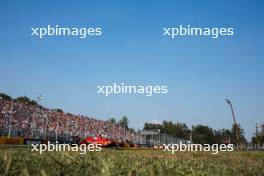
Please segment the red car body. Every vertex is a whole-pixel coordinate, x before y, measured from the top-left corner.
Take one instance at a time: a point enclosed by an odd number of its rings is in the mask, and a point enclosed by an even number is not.
[[[88,137],[80,142],[80,144],[99,144],[103,147],[105,147],[111,144],[112,142],[110,139],[102,137],[103,136],[99,136],[95,137]]]

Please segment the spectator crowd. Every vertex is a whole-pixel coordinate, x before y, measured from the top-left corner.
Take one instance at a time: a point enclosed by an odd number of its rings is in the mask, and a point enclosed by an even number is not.
[[[15,101],[1,98],[0,101],[0,136],[22,136],[27,138],[40,139],[55,139],[70,140],[72,136],[77,136],[83,138],[89,136],[94,136],[101,135],[110,138],[127,140],[131,140],[135,134],[117,123],[113,123],[109,121],[100,120],[93,118],[81,115],[76,115],[69,113],[65,113],[61,110],[55,109],[51,109],[40,106],[38,104],[34,105],[28,103]]]

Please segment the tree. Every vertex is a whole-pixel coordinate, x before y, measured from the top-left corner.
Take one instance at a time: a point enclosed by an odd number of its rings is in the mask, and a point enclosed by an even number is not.
[[[12,100],[12,98],[8,95],[4,93],[0,93],[0,97],[5,100]]]
[[[53,110],[57,112],[59,113],[63,113],[63,110],[58,108]]]
[[[197,125],[192,128],[192,139],[193,143],[202,144],[214,144],[216,142],[214,134],[212,128],[211,128],[207,126],[201,125]]]
[[[38,106],[40,108],[44,108],[42,106],[38,104],[35,100],[32,100],[25,96],[23,96],[16,98],[14,101],[21,103],[23,103],[34,106]]]
[[[164,131],[164,126],[161,124],[147,123],[145,123],[144,126],[144,130],[158,130],[159,129],[161,133],[164,133],[165,129]]]
[[[178,138],[188,139],[190,134],[190,130],[188,128],[186,124],[182,123],[178,123],[174,124],[174,136]]]
[[[119,123],[123,128],[128,129],[128,124],[129,122],[127,117],[125,116],[123,116],[122,119],[120,119]]]
[[[170,134],[175,134],[174,129],[174,125],[172,121],[163,121],[163,125],[164,127],[165,133]]]
[[[264,143],[264,135],[260,135],[256,136],[257,135],[253,136],[251,140],[253,142],[251,143],[263,145]]]
[[[163,121],[163,123],[161,124],[145,123],[144,128],[144,130],[160,130],[161,133],[164,133],[173,135],[175,137],[183,139],[189,139],[190,131],[187,126],[186,124],[182,123],[174,123],[171,121]]]
[[[240,143],[240,144],[242,143],[246,143],[247,142],[245,137],[244,135],[244,131],[241,127],[240,124],[234,124],[232,125],[231,134],[231,143],[236,144]],[[239,140],[239,142],[237,138],[237,133],[238,131]]]
[[[116,123],[116,119],[113,117],[114,118],[110,118],[109,121],[110,122],[114,124]]]
[[[22,103],[26,103],[30,104],[31,100],[29,98],[25,96],[23,96],[16,98],[15,101],[18,102]]]
[[[232,134],[230,130],[228,129],[224,129],[220,130],[214,130],[214,134],[215,138],[217,144],[221,144],[229,142],[229,138],[231,138]]]
[[[38,105],[36,101],[32,100],[31,101],[28,97],[24,96],[22,96],[17,98],[16,97],[15,101],[18,102],[27,104],[35,106],[36,105]]]

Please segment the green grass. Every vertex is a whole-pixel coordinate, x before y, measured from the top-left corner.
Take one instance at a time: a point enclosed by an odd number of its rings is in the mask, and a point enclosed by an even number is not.
[[[264,175],[264,152],[228,152],[215,155],[203,152],[199,153],[183,152],[179,152],[173,155],[167,152],[152,150],[113,150],[109,149],[98,152],[89,152],[85,155],[81,155],[77,152],[46,152],[41,155],[36,152],[32,152],[28,149],[0,149],[0,175],[83,175],[112,175],[116,176],[121,175],[127,175],[131,176],[136,175],[150,176],[159,175],[214,175]]]

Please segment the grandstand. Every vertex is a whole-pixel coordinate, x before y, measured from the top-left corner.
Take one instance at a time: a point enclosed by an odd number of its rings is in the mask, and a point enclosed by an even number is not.
[[[119,124],[115,124],[108,121],[99,120],[94,118],[89,117],[80,115],[76,115],[69,113],[65,113],[61,110],[45,108],[37,104],[32,104],[24,102],[20,102],[4,98],[0,98],[0,136],[6,136],[19,137],[19,136],[32,139],[45,139],[53,141],[71,141],[73,136],[77,136],[81,138],[88,136],[93,136],[102,135],[109,138],[119,139],[126,140],[131,140],[135,134],[128,130],[124,128]]]
[[[127,128],[122,127],[119,123],[115,123],[81,115],[75,115],[70,113],[66,113],[60,109],[49,109],[38,104],[38,101],[31,100],[26,97],[21,97],[17,99],[13,99],[5,94],[1,94],[0,99],[0,136],[17,137],[22,137],[29,140],[41,140],[42,142],[46,140],[63,143],[70,143],[91,136],[97,136],[99,135],[119,141],[129,141],[138,144],[145,144],[149,146],[160,145],[164,143],[177,143],[180,141],[186,142],[186,140],[177,139],[171,135],[160,133],[160,131],[140,131],[136,132]]]

